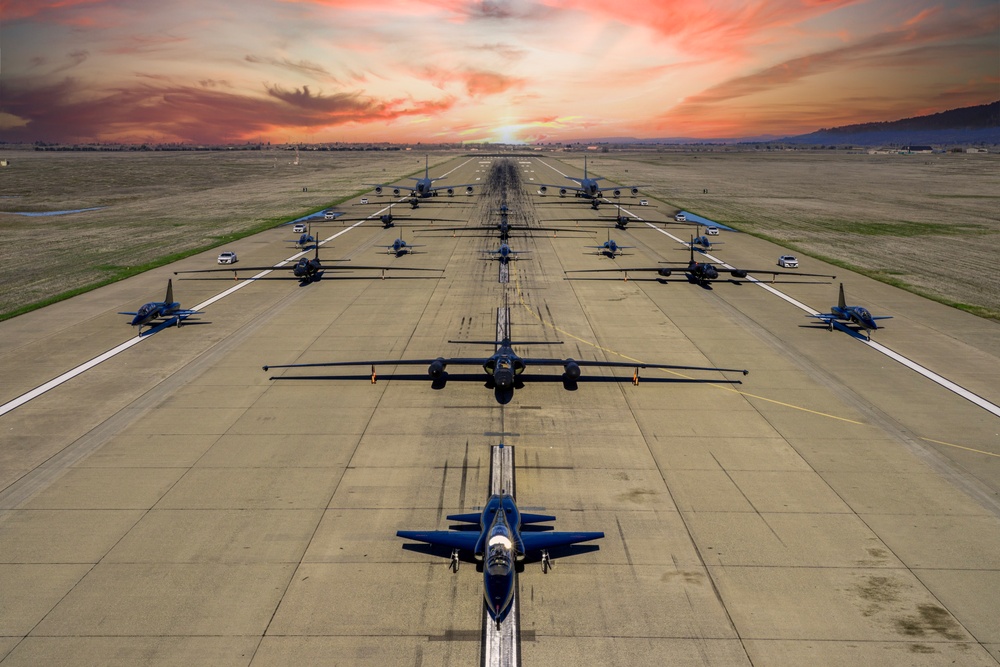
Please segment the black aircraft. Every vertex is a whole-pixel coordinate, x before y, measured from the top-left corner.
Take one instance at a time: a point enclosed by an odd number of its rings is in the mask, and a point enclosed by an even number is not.
[[[579,232],[584,230],[571,228],[530,226],[509,223],[509,212],[504,205],[500,211],[500,220],[495,223],[485,223],[477,227],[439,227],[435,226],[422,228],[422,230],[447,231],[454,232],[476,232],[491,231],[497,233],[501,241],[508,241],[512,233],[528,233],[536,231],[559,233],[557,232]],[[492,236],[492,234],[474,234],[482,236]]]
[[[374,185],[376,194],[381,195],[384,189],[390,188],[393,195],[398,197],[406,190],[412,198],[427,198],[433,196],[438,196],[439,191],[444,191],[450,196],[454,195],[456,188],[464,188],[467,195],[473,194],[474,184],[466,184],[443,186],[434,186],[433,182],[444,178],[429,178],[429,157],[425,157],[425,176],[421,178],[410,177],[409,180],[417,181],[414,186],[389,185],[381,184],[365,184]]]
[[[353,265],[349,268],[335,267],[324,264],[319,257],[319,244],[317,243],[314,256],[310,258],[304,255],[293,264],[287,264],[283,263],[269,266],[242,266],[238,267],[196,270],[175,271],[174,275],[185,273],[205,273],[229,271],[233,272],[234,278],[238,279],[238,271],[291,270],[293,279],[297,279],[304,285],[320,279],[325,271],[348,271],[365,269],[386,271],[391,270],[434,271],[440,271],[444,269],[430,269],[406,267],[367,266]],[[339,262],[349,260],[331,260]]]
[[[551,526],[534,525],[555,521],[555,516],[520,512],[511,494],[503,493],[491,495],[482,511],[475,513],[448,515],[446,519],[464,524],[479,524],[478,532],[471,526],[458,526],[456,530],[438,531],[421,531],[405,530],[397,531],[398,537],[451,549],[451,567],[457,572],[462,552],[467,552],[483,563],[484,595],[487,610],[498,627],[510,610],[514,594],[516,563],[524,561],[527,555],[539,553],[544,573],[551,565],[548,550],[603,538],[604,532],[551,532]]]
[[[157,326],[169,326],[176,323],[179,327],[183,320],[192,315],[201,314],[201,311],[181,309],[179,303],[173,300],[172,282],[169,278],[164,300],[160,302],[150,302],[143,305],[136,312],[119,312],[119,314],[133,315],[130,325],[139,327],[139,334],[142,335],[142,327],[149,324],[155,320],[164,320]]]
[[[395,204],[390,204],[388,210],[377,217],[370,216],[362,218],[345,218],[339,217],[335,220],[339,222],[358,222],[372,220],[377,220],[382,223],[384,229],[388,229],[394,227],[398,219],[405,219],[409,222],[432,222],[436,221],[453,222],[460,222],[460,220],[441,218],[412,218],[408,215],[398,216],[393,215],[392,208]]]
[[[576,197],[581,197],[594,200],[599,199],[604,196],[598,181],[606,179],[600,177],[590,178],[587,174],[587,167],[586,156],[584,156],[584,178],[579,178],[567,176],[565,178],[577,182],[576,186],[544,184],[539,184],[539,194],[545,195],[548,187],[558,188],[559,196],[565,196],[568,192],[572,191]],[[620,197],[623,190],[627,190],[633,195],[638,195],[640,186],[618,186],[611,190],[613,197]]]
[[[620,251],[627,249],[631,249],[635,246],[623,246],[618,244],[615,240],[610,238],[610,231],[608,234],[608,240],[602,244],[597,246],[586,246],[584,247],[597,249],[596,254],[614,259],[616,256],[626,254]]]
[[[821,320],[832,330],[835,321],[842,321],[846,323],[854,323],[866,332],[868,339],[871,340],[872,331],[879,329],[877,320],[889,319],[893,316],[874,316],[865,308],[861,306],[847,306],[845,297],[843,284],[840,283],[839,300],[837,306],[831,306],[831,313],[820,313],[808,316]]]
[[[581,377],[581,367],[635,368],[631,382],[638,383],[638,368],[731,372],[738,372],[747,375],[748,370],[712,367],[589,360],[577,360],[570,358],[534,358],[522,357],[514,352],[513,346],[562,344],[561,342],[541,341],[512,342],[508,337],[500,341],[449,341],[449,343],[460,343],[495,346],[494,354],[486,357],[462,357],[425,359],[347,361],[273,365],[262,366],[265,371],[274,368],[306,368],[327,367],[372,366],[371,379],[375,383],[377,378],[375,367],[379,365],[427,365],[427,375],[439,389],[448,379],[447,366],[481,366],[488,376],[487,386],[494,388],[498,402],[505,403],[511,399],[515,388],[521,386],[520,376],[528,366],[562,367],[564,372],[559,379],[571,390]],[[297,379],[293,375],[282,379]],[[359,376],[349,376],[349,379],[359,379]]]
[[[624,214],[622,212],[620,203],[616,203],[616,215],[609,220],[614,221],[614,226],[619,229],[625,230],[630,222],[639,222],[655,224],[695,224],[668,220],[653,220],[636,217]],[[588,223],[594,223],[594,218],[566,218],[564,219],[556,219],[553,221],[572,221]],[[603,219],[610,219],[605,216]],[[596,225],[587,225],[590,226],[598,226]]]
[[[688,265],[647,267],[570,270],[565,273],[606,272],[612,271],[625,273],[627,278],[628,272],[656,272],[660,278],[670,277],[674,272],[686,274],[689,282],[695,283],[704,287],[728,274],[734,278],[747,278],[748,274],[793,275],[805,277],[811,277],[836,278],[831,275],[804,273],[771,269],[750,269],[726,268],[721,265],[712,263],[695,261],[693,244],[690,248],[691,257]],[[679,264],[665,261],[660,264]]]

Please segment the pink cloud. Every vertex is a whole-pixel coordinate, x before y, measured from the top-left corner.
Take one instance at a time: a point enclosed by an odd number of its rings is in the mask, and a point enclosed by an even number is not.
[[[7,82],[4,87],[5,111],[27,121],[26,125],[10,131],[5,139],[15,141],[47,140],[71,142],[121,140],[128,138],[150,141],[173,141],[201,143],[244,140],[272,132],[296,132],[312,133],[328,127],[349,124],[382,124],[407,116],[443,113],[452,107],[454,99],[420,101],[405,99],[379,100],[356,93],[314,94],[306,87],[289,91],[276,86],[268,89],[266,98],[241,95],[206,87],[149,83],[118,88],[95,97],[85,97],[86,88],[75,80],[65,79],[57,83],[38,87],[26,86],[23,81]]]

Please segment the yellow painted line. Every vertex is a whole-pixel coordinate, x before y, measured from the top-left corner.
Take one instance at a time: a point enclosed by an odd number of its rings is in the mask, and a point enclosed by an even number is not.
[[[922,440],[939,445],[956,448],[993,457],[1000,458],[1000,454],[994,453],[950,443],[940,441],[928,438],[921,437]]]
[[[515,269],[515,278],[514,283],[520,304],[537,320],[543,325],[584,344],[605,352],[639,364],[645,362],[602,346],[575,335],[557,326],[542,319],[526,302],[520,288],[519,277]],[[724,390],[729,391],[748,398],[753,398],[791,409],[800,411],[855,425],[864,425],[866,423],[814,410],[808,408],[745,392],[726,385],[707,383],[711,386]],[[686,379],[695,379],[694,377],[669,369],[656,369]]]

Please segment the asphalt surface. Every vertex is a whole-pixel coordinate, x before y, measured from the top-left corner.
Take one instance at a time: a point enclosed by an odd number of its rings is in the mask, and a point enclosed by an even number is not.
[[[271,274],[207,306],[200,322],[165,329],[0,417],[0,665],[474,664],[482,659],[482,578],[470,565],[452,574],[447,559],[405,547],[396,530],[445,528],[445,514],[473,511],[489,493],[490,445],[515,444],[518,504],[557,515],[559,530],[603,530],[598,550],[560,558],[546,575],[535,562],[518,577],[521,664],[684,665],[997,665],[1000,654],[1000,419],[844,333],[811,323],[802,310],[749,282],[719,282],[710,288],[637,274],[586,274],[568,281],[564,270],[647,265],[688,256],[670,237],[636,223],[610,234],[632,254],[611,261],[584,249],[607,238],[544,234],[511,238],[511,246],[531,253],[509,265],[509,283],[498,282],[497,264],[481,258],[498,240],[480,237],[420,235],[423,254],[393,258],[378,249],[399,235],[375,222],[362,224],[332,240],[321,256],[368,264],[446,268],[442,278],[362,271],[303,285]],[[801,271],[838,274],[835,283],[777,282],[772,287],[818,310],[827,310],[843,280],[849,301],[892,317],[874,339],[993,403],[1000,403],[1000,326],[801,256]],[[212,267],[213,251],[0,324],[0,403],[6,403],[134,337],[122,312],[159,298],[172,271]],[[644,371],[636,387],[630,371],[585,369],[585,380],[569,390],[546,369],[528,368],[509,403],[499,402],[478,368],[455,368],[444,387],[391,375],[423,376],[422,367],[379,367],[376,385],[362,367],[354,379],[293,379],[301,370],[260,370],[264,364],[489,354],[482,346],[446,341],[491,339],[503,304],[509,304],[513,338],[564,342],[520,354],[748,368],[751,375]],[[603,215],[577,200],[530,197],[531,179],[551,183],[576,172],[557,161],[511,158],[526,186],[507,193],[513,216],[542,221],[574,215],[592,221]],[[747,236],[723,232],[718,256],[736,267],[771,268],[785,249]],[[242,265],[268,265],[289,257],[286,228],[232,243]],[[174,298],[191,308],[235,285],[227,273],[174,281]],[[494,161],[463,157],[431,171],[457,183],[486,181]],[[439,215],[483,222],[497,203],[496,194],[466,198]],[[633,212],[663,219],[675,211],[633,206]],[[336,221],[318,232],[326,239],[346,227]],[[691,382],[687,379],[742,380],[742,384]]]

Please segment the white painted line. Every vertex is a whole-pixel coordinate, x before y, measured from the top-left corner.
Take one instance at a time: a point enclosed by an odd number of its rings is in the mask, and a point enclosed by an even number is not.
[[[136,336],[111,349],[0,406],[0,416],[5,414],[53,389],[113,357],[148,339],[150,336]],[[260,272],[253,276],[193,307],[192,310],[200,310],[232,294],[258,279],[271,273],[273,269]],[[320,246],[355,228],[368,220],[374,219],[390,208],[386,207],[373,214],[368,218],[346,228],[322,241]],[[276,269],[295,261],[311,251],[303,251],[274,265]]]
[[[881,344],[870,340],[839,321],[833,323],[837,328],[849,334],[853,338],[916,372],[943,387],[995,415],[1000,417],[1000,406],[995,404]],[[748,276],[746,280],[755,284],[809,314],[814,316],[821,312],[789,296],[758,279]],[[646,221],[646,225],[682,244],[687,245],[682,240]],[[704,252],[705,257],[729,269],[736,268]]]

